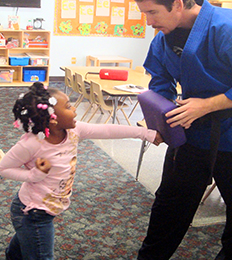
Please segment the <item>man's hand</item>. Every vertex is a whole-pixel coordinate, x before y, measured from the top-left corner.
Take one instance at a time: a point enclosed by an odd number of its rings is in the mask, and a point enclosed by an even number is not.
[[[176,102],[181,106],[172,110],[167,113],[166,112],[166,117],[172,117],[167,120],[167,123],[172,127],[176,127],[174,126],[180,125],[186,129],[190,127],[193,121],[211,112],[212,112],[225,109],[232,108],[232,100],[231,100],[224,94],[220,94],[216,96],[203,99],[204,98],[190,98],[183,100],[176,100]]]
[[[41,158],[37,158],[36,163],[36,167],[40,170],[47,174],[51,168],[51,164],[50,163],[47,159]]]
[[[167,113],[166,112],[166,117],[172,117],[167,120],[167,123],[172,127],[176,127],[174,126],[180,125],[186,129],[188,129],[191,125],[193,121],[201,117],[210,112],[209,105],[208,107],[207,99],[195,98],[187,98],[189,99],[181,100],[176,100],[176,102],[181,106],[172,110]]]
[[[155,138],[155,139],[153,143],[154,144],[157,146],[159,146],[160,143],[164,142],[164,141],[160,133],[158,131]]]

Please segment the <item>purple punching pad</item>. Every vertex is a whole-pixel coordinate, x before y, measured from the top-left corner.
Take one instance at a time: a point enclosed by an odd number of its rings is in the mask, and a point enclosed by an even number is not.
[[[168,111],[172,110],[177,107],[175,104],[159,94],[151,90],[148,90],[138,95],[138,100],[140,104],[147,126],[150,129],[157,130],[161,134],[163,138],[165,143],[169,145],[170,147],[174,148],[178,147],[182,145],[186,142],[186,138],[184,130],[181,126],[177,126],[172,129],[166,122],[167,118],[165,115]]]

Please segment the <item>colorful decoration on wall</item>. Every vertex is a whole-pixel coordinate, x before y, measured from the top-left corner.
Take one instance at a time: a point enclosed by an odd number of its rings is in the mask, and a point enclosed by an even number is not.
[[[146,22],[145,15],[140,12],[135,1],[133,0],[55,0],[54,34],[57,36],[91,36],[114,37],[121,37],[144,38],[145,36]]]
[[[127,30],[122,26],[124,25],[116,25],[114,28],[114,35],[120,36],[124,36],[123,35]]]
[[[69,33],[72,29],[72,25],[70,20],[66,21],[62,21],[59,26],[60,31],[64,33]]]
[[[139,24],[135,25],[137,26],[132,26],[131,28],[133,32],[134,35],[140,35],[144,33],[144,27]]]
[[[81,35],[86,36],[90,34],[91,29],[91,25],[89,24],[83,23],[85,24],[80,25],[78,28],[79,31]]]
[[[95,27],[97,33],[100,34],[106,34],[107,32],[108,25],[104,22],[99,22]]]

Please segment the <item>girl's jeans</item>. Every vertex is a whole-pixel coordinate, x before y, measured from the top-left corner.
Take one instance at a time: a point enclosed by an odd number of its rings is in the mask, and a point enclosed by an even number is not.
[[[8,247],[6,250],[6,259],[11,260],[50,260],[54,259],[53,257],[54,245],[54,227],[53,222],[54,216],[49,215],[45,211],[41,210],[33,209],[26,213],[21,210],[26,207],[21,202],[17,195],[12,201],[11,210],[11,218],[16,234],[12,238]]]

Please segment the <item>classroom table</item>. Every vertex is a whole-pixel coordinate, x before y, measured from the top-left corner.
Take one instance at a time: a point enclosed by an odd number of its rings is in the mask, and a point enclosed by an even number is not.
[[[120,85],[135,85],[143,87],[144,89],[148,89],[148,85],[151,79],[150,75],[149,75],[139,72],[127,67],[96,67],[98,66],[93,67],[85,66],[87,67],[75,66],[71,66],[66,68],[70,68],[74,74],[76,72],[82,75],[85,81],[90,82],[91,80],[101,85],[102,90],[108,95],[112,97],[113,102],[114,106],[113,119],[113,123],[115,122],[118,103],[119,99],[123,97],[133,96],[137,96],[140,92],[140,90],[136,93],[129,92],[115,89],[114,87]],[[97,74],[86,74],[93,72],[93,73],[97,73],[102,69],[114,69],[127,70],[128,72],[128,77],[127,81],[112,80],[104,79],[100,79],[99,75]],[[59,67],[63,70],[65,70],[65,67]]]

